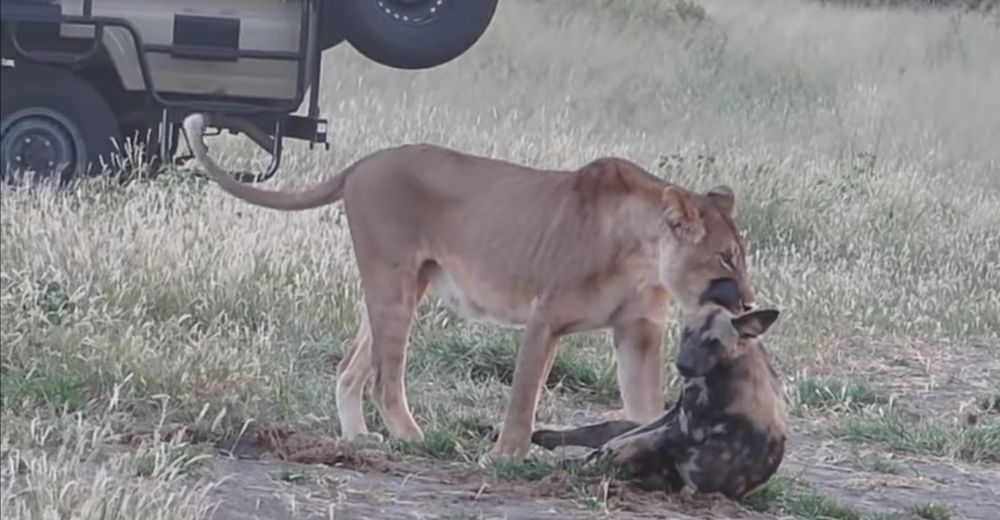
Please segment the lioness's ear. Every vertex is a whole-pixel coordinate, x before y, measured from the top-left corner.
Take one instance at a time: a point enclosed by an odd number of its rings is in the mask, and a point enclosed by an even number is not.
[[[725,214],[731,219],[735,217],[735,197],[731,188],[725,185],[722,185],[711,188],[705,195]]]
[[[674,186],[669,186],[662,191],[661,198],[664,218],[673,232],[682,239],[694,242],[700,241],[705,233],[704,225],[697,208],[690,199],[689,195],[681,188]]]
[[[777,319],[779,315],[779,311],[774,309],[766,309],[762,310],[750,311],[732,319],[732,324],[741,335],[755,337],[763,334],[770,328]]]

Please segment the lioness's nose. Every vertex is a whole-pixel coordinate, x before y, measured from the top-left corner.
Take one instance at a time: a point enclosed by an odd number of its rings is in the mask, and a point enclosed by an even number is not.
[[[746,278],[741,278],[739,284],[740,300],[745,311],[752,310],[757,307],[755,295],[752,287]]]

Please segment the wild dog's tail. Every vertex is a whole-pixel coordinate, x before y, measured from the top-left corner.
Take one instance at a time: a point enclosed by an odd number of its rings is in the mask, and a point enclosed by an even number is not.
[[[184,125],[193,153],[199,162],[208,172],[211,178],[224,190],[232,195],[252,204],[278,210],[292,211],[310,209],[333,203],[342,197],[347,176],[357,163],[312,187],[298,191],[268,191],[244,184],[238,181],[228,172],[222,169],[209,155],[204,140],[205,118],[201,113],[194,113],[185,118]]]

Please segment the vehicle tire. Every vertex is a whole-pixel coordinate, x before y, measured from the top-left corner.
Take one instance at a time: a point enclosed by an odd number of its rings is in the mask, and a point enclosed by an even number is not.
[[[327,50],[336,46],[344,41],[343,25],[340,21],[337,15],[336,4],[337,0],[324,0],[320,6],[320,28],[318,42],[320,46],[323,50]]]
[[[30,64],[21,64],[2,69],[2,87],[0,93],[0,172],[4,181],[13,181],[26,170],[33,170],[35,182],[51,180],[63,185],[75,177],[101,172],[101,163],[109,164],[120,136],[117,120],[109,105],[89,83],[67,71],[52,67]]]
[[[339,24],[348,42],[357,50],[368,58],[387,66],[404,69],[425,69],[443,64],[462,54],[478,41],[493,18],[498,0],[337,0],[335,22]]]

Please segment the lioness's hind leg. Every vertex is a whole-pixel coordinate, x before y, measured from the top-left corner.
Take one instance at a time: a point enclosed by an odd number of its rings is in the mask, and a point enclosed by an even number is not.
[[[338,365],[338,373],[336,391],[336,404],[343,437],[349,441],[368,432],[363,410],[363,395],[365,387],[374,371],[374,366],[372,360],[372,341],[371,330],[367,314],[362,304],[360,315],[358,333]]]
[[[367,277],[363,279],[368,300],[369,322],[372,334],[371,350],[375,376],[374,391],[376,402],[383,420],[391,435],[403,440],[418,440],[423,438],[423,433],[415,421],[408,405],[405,389],[405,372],[409,334],[415,310],[426,289],[427,282],[415,272],[411,276],[395,271],[376,277]]]

